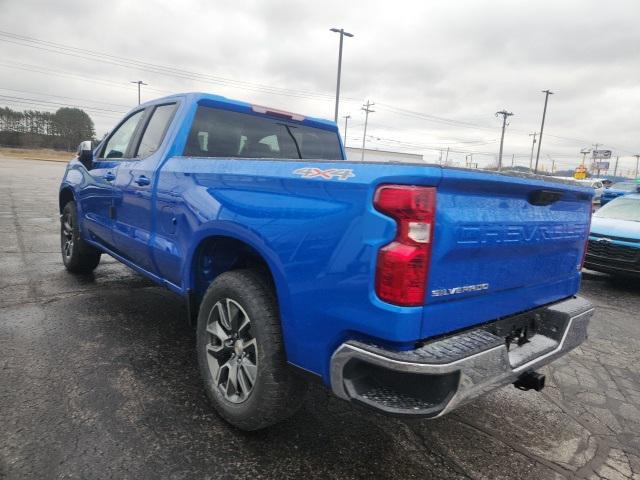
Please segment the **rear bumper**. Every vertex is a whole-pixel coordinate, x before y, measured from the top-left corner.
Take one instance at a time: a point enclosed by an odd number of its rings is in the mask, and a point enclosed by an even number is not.
[[[623,262],[613,259],[608,259],[600,257],[592,256],[587,253],[585,260],[584,267],[588,269],[600,272],[612,274],[617,274],[632,277],[640,277],[640,261],[635,264],[627,262]]]
[[[414,350],[406,351],[390,351],[377,346],[355,341],[344,342],[334,353],[331,359],[331,384],[333,392],[341,398],[354,401],[387,413],[436,418],[491,390],[516,381],[519,377],[556,359],[579,345],[586,339],[588,323],[593,313],[593,308],[589,302],[578,296],[563,301],[427,343]],[[534,326],[537,333],[521,346],[507,347],[506,338],[515,326]]]

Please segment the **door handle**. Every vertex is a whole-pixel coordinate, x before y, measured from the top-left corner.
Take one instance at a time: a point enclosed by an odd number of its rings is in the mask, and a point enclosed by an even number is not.
[[[135,181],[139,186],[145,186],[150,184],[150,179],[144,175],[140,175]]]
[[[111,182],[116,179],[116,175],[111,172],[107,172],[103,177],[107,182]]]

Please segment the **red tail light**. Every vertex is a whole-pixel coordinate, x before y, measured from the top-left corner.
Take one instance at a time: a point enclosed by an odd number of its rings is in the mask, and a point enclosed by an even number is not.
[[[374,205],[377,210],[395,219],[397,223],[397,232],[394,240],[380,249],[377,260],[376,279],[376,293],[384,301],[403,306],[415,306],[422,305],[424,300],[431,255],[435,214],[436,191],[434,187],[395,185],[386,185],[378,188],[374,197]]]

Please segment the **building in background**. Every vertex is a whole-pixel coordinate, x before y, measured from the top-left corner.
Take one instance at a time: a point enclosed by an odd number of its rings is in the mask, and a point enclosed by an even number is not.
[[[381,162],[399,162],[420,163],[424,162],[423,156],[418,154],[413,154],[409,153],[388,151],[381,150],[365,149],[364,154],[364,161]],[[346,147],[347,160],[352,161],[362,161],[362,149],[360,148]]]

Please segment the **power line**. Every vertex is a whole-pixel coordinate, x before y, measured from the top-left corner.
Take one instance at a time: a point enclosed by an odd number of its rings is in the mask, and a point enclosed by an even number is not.
[[[20,90],[16,89],[4,88],[0,87],[0,90],[5,91],[15,92],[27,94],[36,95],[52,97],[66,99],[75,100],[86,101],[99,104],[111,106],[122,107],[128,109],[132,106],[128,105],[118,104],[98,101],[91,99],[75,97],[64,96],[52,94],[45,94],[37,92]],[[124,114],[127,111],[123,111]]]
[[[238,80],[197,72],[189,71],[177,68],[128,58],[97,51],[82,49],[58,43],[11,33],[12,32],[0,31],[0,41],[73,57],[110,64],[123,67],[134,68],[164,75],[222,85],[232,88],[303,98],[308,98],[320,100],[333,100],[333,96],[328,93],[305,90],[299,90],[275,87],[263,84]],[[356,100],[342,97],[349,100]]]
[[[0,41],[51,52],[119,66],[127,68],[134,68],[173,77],[222,85],[227,87],[262,93],[280,95],[326,101],[334,99],[331,93],[300,89],[290,89],[270,86],[265,84],[238,80],[197,72],[193,72],[178,68],[149,62],[71,46],[5,31],[0,31]],[[377,103],[385,110],[391,113],[462,128],[470,128],[492,130],[493,127],[472,122],[446,118],[406,109],[383,103]],[[585,143],[591,143],[583,139],[547,134],[547,136],[565,141]],[[634,153],[633,149],[616,147],[607,144],[610,148],[629,153]],[[95,83],[109,83],[108,81],[102,82],[96,79],[86,79]],[[149,91],[168,92],[156,89],[148,88]],[[341,97],[346,100],[357,101],[355,98]],[[514,128],[513,132],[525,132]],[[39,71],[39,73],[53,74],[49,72]],[[10,68],[22,68],[15,66],[10,66]],[[73,75],[78,79],[82,76]]]
[[[28,104],[47,105],[51,105],[63,107],[67,107],[76,108],[100,112],[105,113],[113,113],[122,114],[127,112],[115,110],[105,109],[97,107],[78,105],[69,104],[65,103],[48,101],[45,100],[3,95],[0,95],[0,101],[11,101]]]

